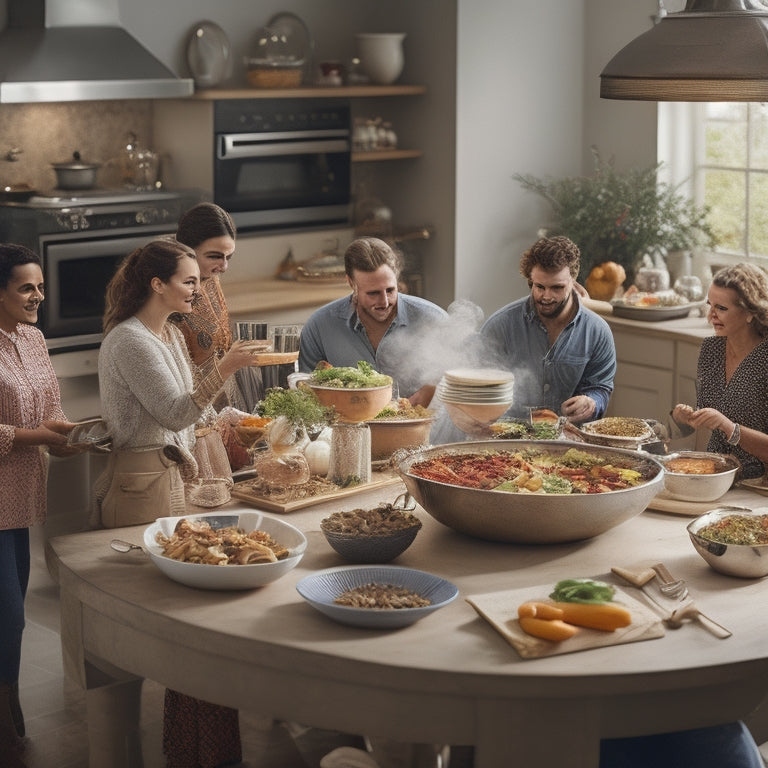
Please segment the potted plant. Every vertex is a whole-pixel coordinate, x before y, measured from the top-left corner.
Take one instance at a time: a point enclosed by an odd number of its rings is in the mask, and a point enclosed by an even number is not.
[[[678,188],[657,179],[662,162],[643,169],[632,169],[624,172],[616,171],[612,161],[603,161],[594,146],[595,167],[593,175],[587,177],[541,178],[526,174],[515,174],[514,178],[525,188],[539,194],[552,206],[553,220],[548,232],[553,235],[564,235],[577,244],[581,252],[581,266],[579,278],[583,282],[594,266],[607,262],[614,262],[625,269],[627,285],[633,282],[635,271],[644,256],[712,246],[717,242],[707,218],[710,210],[705,206],[699,206],[679,192]]]

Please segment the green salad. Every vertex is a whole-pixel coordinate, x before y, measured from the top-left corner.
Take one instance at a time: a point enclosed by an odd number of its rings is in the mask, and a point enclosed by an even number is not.
[[[359,361],[356,368],[352,367],[329,367],[315,369],[311,375],[311,383],[325,387],[357,389],[386,386],[391,384],[393,380],[390,376],[377,372],[367,361]]]

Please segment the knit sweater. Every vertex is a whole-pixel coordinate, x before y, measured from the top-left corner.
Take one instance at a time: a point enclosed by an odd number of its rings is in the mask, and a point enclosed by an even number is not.
[[[155,335],[135,316],[116,325],[105,337],[100,348],[98,370],[103,415],[111,431],[113,450],[137,450],[175,444],[191,453],[194,446],[194,426],[206,406],[223,385],[223,379],[216,367],[194,387],[190,359],[181,331],[170,323],[166,324],[161,338]]]

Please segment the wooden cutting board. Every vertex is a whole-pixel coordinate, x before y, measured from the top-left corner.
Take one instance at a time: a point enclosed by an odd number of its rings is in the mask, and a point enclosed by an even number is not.
[[[346,488],[340,488],[325,494],[290,501],[282,502],[256,495],[249,487],[249,481],[247,480],[235,484],[230,495],[234,498],[249,503],[263,510],[284,514],[300,509],[326,502],[343,499],[368,491],[386,487],[400,482],[400,477],[396,474],[389,472],[373,473],[371,482]]]
[[[745,487],[734,487],[718,500],[706,502],[683,501],[671,498],[665,491],[660,492],[647,506],[647,510],[663,512],[690,517],[697,517],[713,509],[724,506],[739,506],[751,508],[766,506],[764,496],[758,491]]]
[[[517,607],[526,601],[547,601],[547,596],[552,590],[552,585],[531,587],[470,596],[466,599],[484,619],[512,645],[522,658],[527,659],[556,655],[612,645],[634,642],[662,637],[666,633],[661,619],[647,607],[619,588],[615,589],[615,601],[628,608],[632,616],[632,623],[627,627],[610,632],[585,628],[580,628],[577,634],[563,642],[554,642],[529,635],[522,630],[517,620]]]

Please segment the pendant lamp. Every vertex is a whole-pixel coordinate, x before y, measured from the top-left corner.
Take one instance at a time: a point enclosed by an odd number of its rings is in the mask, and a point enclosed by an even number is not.
[[[757,0],[688,0],[684,11],[664,14],[653,28],[636,38],[615,55],[601,72],[601,98],[655,101],[768,101],[768,3]]]

